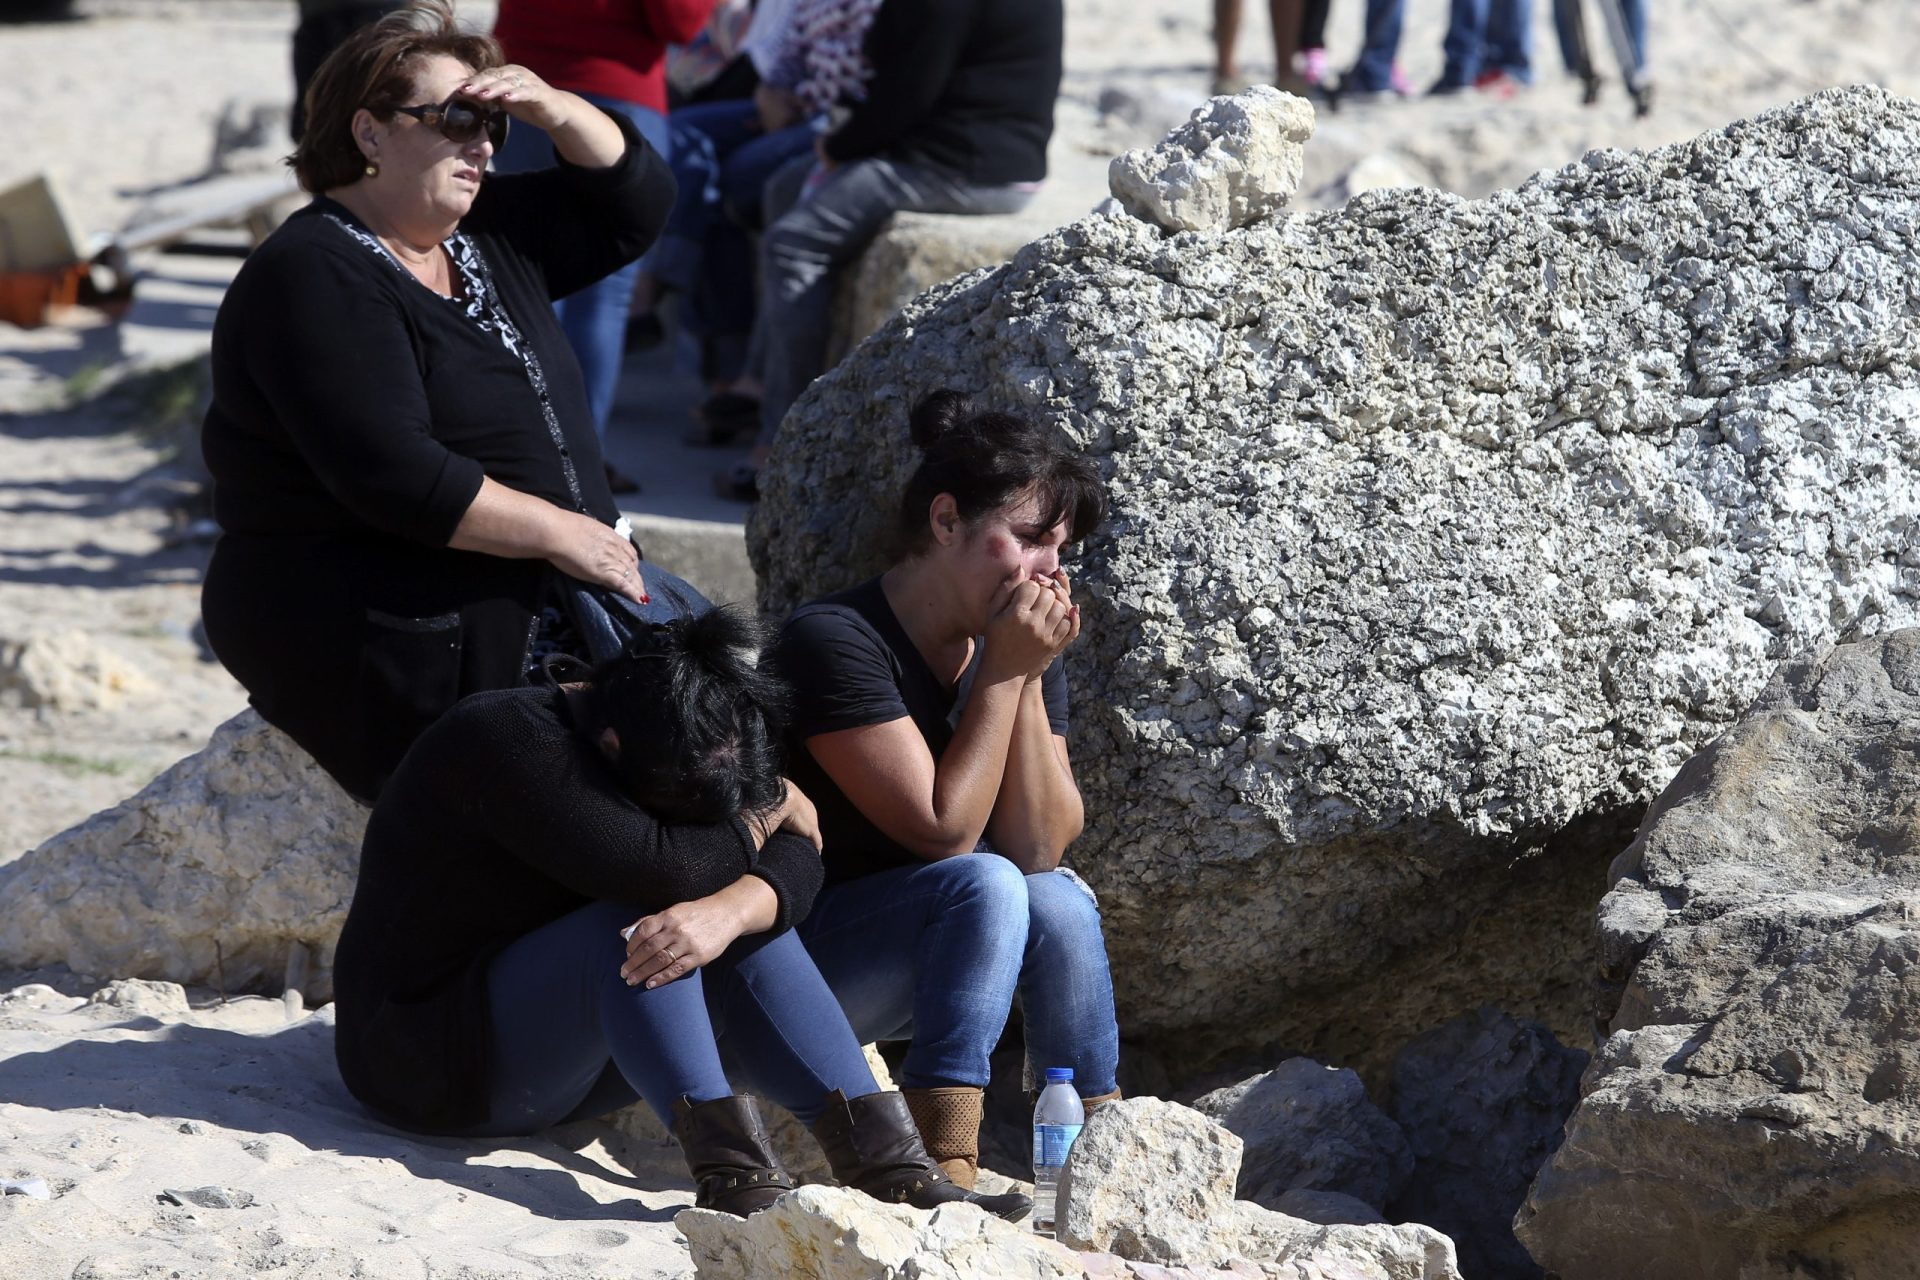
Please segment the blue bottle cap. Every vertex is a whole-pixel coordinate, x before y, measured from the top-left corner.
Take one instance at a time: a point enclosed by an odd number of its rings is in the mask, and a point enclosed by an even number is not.
[[[1046,1079],[1049,1084],[1054,1083],[1069,1082],[1074,1079],[1074,1070],[1069,1067],[1050,1067],[1045,1070]]]

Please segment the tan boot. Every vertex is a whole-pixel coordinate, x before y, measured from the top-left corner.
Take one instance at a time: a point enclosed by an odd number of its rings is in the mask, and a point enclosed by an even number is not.
[[[901,1089],[929,1155],[954,1183],[967,1190],[975,1189],[978,1173],[979,1137],[984,1107],[984,1090],[976,1087],[931,1087]]]
[[[1117,1088],[1111,1092],[1104,1094],[1081,1099],[1085,1114],[1089,1120],[1096,1109],[1105,1104],[1121,1100],[1122,1096],[1121,1090]]]

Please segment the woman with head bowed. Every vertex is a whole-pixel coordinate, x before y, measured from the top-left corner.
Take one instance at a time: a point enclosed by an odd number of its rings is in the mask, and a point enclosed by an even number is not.
[[[1031,1068],[1071,1067],[1078,1092],[1091,1104],[1117,1098],[1118,1031],[1098,906],[1086,883],[1060,863],[1084,819],[1067,746],[1068,710],[1062,655],[1079,634],[1080,620],[1061,561],[1062,548],[1091,534],[1104,515],[1104,494],[1091,464],[1053,429],[1006,414],[979,411],[961,395],[942,390],[913,409],[911,431],[924,456],[900,499],[901,555],[882,576],[796,609],[783,630],[777,661],[795,690],[791,772],[819,807],[827,882],[801,936],[862,1040],[912,1040],[899,1077],[928,1149],[958,1182],[973,1185],[989,1057],[1019,996]]]
[[[445,0],[422,0],[354,33],[323,64],[307,90],[307,126],[290,162],[313,199],[252,254],[228,290],[212,335],[212,401],[202,436],[221,536],[208,571],[202,606],[208,641],[265,719],[288,732],[353,795],[370,802],[417,734],[466,693],[523,685],[536,652],[555,644],[553,608],[568,577],[644,602],[649,599],[634,545],[620,534],[580,373],[550,303],[636,258],[653,241],[674,199],[666,163],[624,122],[502,60],[493,40],[458,28]],[[558,164],[538,173],[490,176],[489,161],[513,124],[539,126],[554,139]]]
[[[946,1179],[927,1155],[902,1096],[880,1091],[843,1014],[790,927],[806,915],[822,878],[813,805],[781,775],[777,720],[784,690],[759,664],[761,632],[749,617],[725,609],[639,627],[624,651],[573,682],[482,693],[464,700],[418,737],[372,810],[358,880],[336,955],[336,1061],[352,1094],[405,1128],[472,1137],[521,1135],[644,1100],[679,1141],[697,1187],[696,1206],[748,1215],[793,1186],[774,1154],[750,1088],[810,1124],[838,1180],[878,1198],[925,1208],[964,1200],[1013,1219],[1031,1210],[1025,1195],[978,1196]]]

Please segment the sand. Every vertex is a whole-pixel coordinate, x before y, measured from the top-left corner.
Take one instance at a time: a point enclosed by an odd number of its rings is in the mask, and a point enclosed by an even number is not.
[[[592,1124],[506,1146],[427,1140],[384,1130],[353,1106],[331,1068],[329,1010],[288,1019],[279,1001],[116,987],[107,1003],[86,1002],[112,976],[0,973],[0,1178],[44,1179],[52,1197],[0,1196],[0,1274],[13,1278],[297,1276],[301,1277],[678,1276],[690,1270],[669,1218],[691,1195],[675,1151]],[[181,393],[177,381],[121,380],[199,355],[234,258],[154,257],[128,322],[0,331],[0,863],[136,789],[245,703],[241,692],[193,638],[205,554],[188,431],[155,429],[155,417]],[[1679,139],[1829,84],[1875,82],[1909,94],[1920,89],[1920,30],[1904,0],[1811,0],[1750,6],[1730,0],[1671,0],[1653,8],[1654,115],[1637,121],[1617,83],[1589,110],[1558,68],[1542,0],[1534,39],[1540,84],[1516,100],[1383,101],[1324,113],[1308,155],[1307,204],[1339,199],[1336,183],[1360,160],[1474,197],[1599,147],[1645,147]],[[78,23],[0,27],[2,186],[43,169],[56,172],[83,227],[104,232],[137,220],[147,193],[207,172],[216,120],[285,95],[293,5],[281,0],[93,0]],[[1066,218],[1096,201],[1105,157],[1149,140],[1205,96],[1211,57],[1207,0],[1068,0],[1069,42],[1050,204]],[[1446,0],[1410,0],[1402,63],[1417,86],[1438,77]],[[1241,53],[1248,73],[1269,71],[1264,5],[1249,0]],[[1358,45],[1361,0],[1339,0],[1330,33],[1338,63]],[[5,672],[27,643],[53,660],[29,680]],[[625,421],[670,440],[679,428],[637,405]],[[488,6],[461,6],[484,23]]]

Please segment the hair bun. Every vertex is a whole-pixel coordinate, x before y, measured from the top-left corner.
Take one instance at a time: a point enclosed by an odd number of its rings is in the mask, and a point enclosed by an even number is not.
[[[929,450],[958,426],[973,417],[973,405],[968,395],[949,388],[942,388],[927,395],[912,409],[910,419],[910,436],[915,445],[923,451]]]

